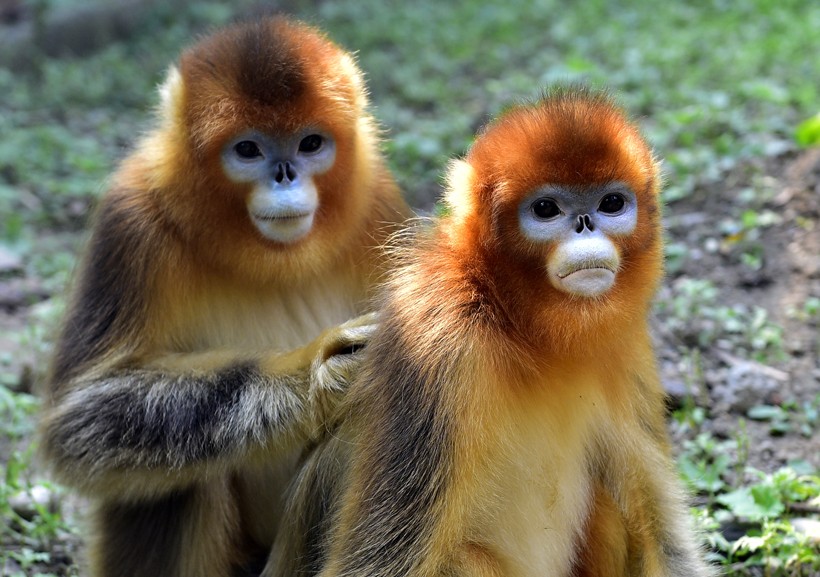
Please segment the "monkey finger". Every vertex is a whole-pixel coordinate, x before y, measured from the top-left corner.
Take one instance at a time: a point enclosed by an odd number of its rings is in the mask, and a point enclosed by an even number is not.
[[[332,423],[338,421],[337,409],[341,402],[361,363],[361,354],[356,354],[334,355],[316,367],[312,375],[309,393],[309,402],[312,412],[313,430],[316,435],[332,428]]]
[[[377,326],[378,317],[378,313],[374,312],[370,312],[359,316],[348,321],[338,326],[335,332],[331,335],[332,343],[326,348],[325,355],[327,357],[334,355],[355,353],[362,349],[370,339]]]
[[[355,354],[363,349],[372,337],[378,325],[374,324],[362,324],[360,325],[342,325],[336,329],[330,334],[322,345],[320,353],[320,359],[322,363],[329,358],[334,356]]]
[[[346,390],[350,382],[361,365],[362,355],[356,353],[351,354],[345,354],[333,355],[323,362],[316,366],[311,377],[311,394],[316,394],[320,390],[342,391]]]
[[[366,313],[342,323],[339,327],[341,329],[353,328],[361,326],[377,324],[378,320],[378,312],[372,311],[373,312]]]

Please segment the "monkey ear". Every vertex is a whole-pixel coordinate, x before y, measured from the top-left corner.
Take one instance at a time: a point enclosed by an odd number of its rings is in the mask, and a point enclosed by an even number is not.
[[[348,78],[351,82],[353,91],[350,96],[356,107],[356,113],[360,114],[368,108],[368,94],[366,85],[364,81],[363,75],[354,58],[351,54],[344,53],[340,56],[338,64],[342,73],[342,77]]]
[[[175,65],[170,66],[165,79],[159,88],[160,101],[159,106],[159,113],[163,126],[171,128],[179,128],[183,121],[184,103],[184,84],[182,76],[179,70]]]
[[[475,214],[476,192],[474,188],[477,175],[472,165],[463,160],[454,160],[449,163],[447,174],[445,199],[449,212],[456,223],[462,222],[470,216]]]

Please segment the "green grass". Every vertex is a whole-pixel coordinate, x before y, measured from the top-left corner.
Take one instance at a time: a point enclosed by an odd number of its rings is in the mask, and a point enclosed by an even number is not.
[[[820,505],[820,477],[803,463],[797,462],[768,474],[744,465],[745,452],[742,426],[736,439],[718,441],[708,433],[699,433],[693,441],[686,441],[678,461],[681,475],[692,493],[705,496],[705,503],[692,513],[709,549],[709,558],[715,563],[727,567],[729,575],[757,575],[751,571],[757,570],[768,576],[815,576],[820,569],[817,544],[795,528],[802,511],[816,511]],[[743,480],[743,484],[735,489],[725,480],[733,471],[735,476]]]
[[[501,3],[462,3],[457,11],[448,3],[323,3],[315,19],[327,26],[338,40],[360,51],[361,65],[370,72],[371,87],[381,115],[397,139],[391,148],[401,179],[409,191],[430,189],[446,158],[465,150],[476,126],[514,100],[535,97],[545,84],[556,81],[580,81],[611,88],[632,113],[640,116],[645,130],[667,164],[669,198],[690,195],[694,184],[719,177],[720,171],[748,155],[764,154],[792,141],[798,122],[817,112],[820,66],[814,56],[819,48],[820,7],[810,2],[700,2],[672,3],[589,1],[569,6],[557,1],[512,0]]]
[[[299,15],[328,31],[331,37],[355,52],[367,76],[375,112],[385,129],[385,146],[400,183],[415,207],[432,207],[447,160],[464,153],[479,126],[513,102],[536,98],[549,83],[572,81],[610,88],[639,122],[665,164],[667,203],[691,197],[698,187],[719,182],[725,172],[744,160],[818,142],[818,109],[820,105],[820,3],[807,0],[697,0],[692,2],[515,0],[488,2],[302,0],[289,3]],[[156,100],[155,88],[181,48],[199,32],[230,21],[248,2],[199,2],[183,8],[158,6],[143,20],[133,41],[113,44],[86,58],[37,59],[38,67],[24,75],[0,68],[0,245],[23,258],[25,276],[38,279],[54,297],[34,310],[29,327],[10,336],[45,359],[49,349],[50,327],[60,311],[61,297],[91,205],[105,186],[106,176],[143,130]],[[723,515],[736,514],[753,524],[747,540],[715,544],[722,560],[737,573],[765,566],[771,575],[794,575],[797,561],[819,570],[787,523],[793,503],[817,499],[817,477],[782,472],[771,478],[754,476],[733,493],[726,476],[744,469],[740,440],[730,458],[715,438],[696,436],[695,444],[685,446],[680,468],[694,490],[709,497],[701,519],[711,540],[720,541],[713,524]],[[54,542],[73,530],[57,513],[43,510],[32,520],[17,519],[7,500],[44,482],[32,465],[32,450],[24,441],[31,436],[36,398],[8,389],[17,385],[8,360],[0,357],[0,446],[19,446],[0,470],[6,482],[0,492],[1,542],[18,544],[0,552],[0,568],[12,561],[26,575],[35,575]],[[719,305],[707,297],[719,289],[702,279],[682,279],[672,286],[671,298],[660,306],[674,332],[695,351],[726,341],[737,356],[767,361],[783,357],[782,333],[761,308]],[[737,255],[751,270],[760,265],[758,234],[778,216],[747,209],[723,224],[720,233],[737,241]],[[783,405],[752,415],[805,434],[815,434],[818,407]],[[819,306],[816,297],[791,314],[816,324]],[[705,414],[693,406],[678,422],[699,430]],[[673,243],[666,251],[671,270],[687,249]],[[66,7],[80,4],[80,0],[30,0],[29,4]]]
[[[370,1],[326,2],[304,9],[302,16],[328,30],[333,38],[358,53],[361,66],[367,72],[376,112],[389,132],[388,150],[401,182],[416,206],[432,204],[446,159],[465,152],[477,127],[513,101],[536,97],[546,84],[557,81],[580,81],[612,89],[627,108],[635,114],[665,162],[670,200],[688,195],[696,184],[719,178],[721,171],[745,157],[779,150],[793,141],[798,125],[817,113],[820,40],[820,6],[808,0],[670,3],[589,1],[568,7],[556,0],[509,0],[502,3],[464,2],[456,10],[450,3],[427,1],[403,3]],[[196,31],[226,22],[233,15],[223,4],[210,1],[182,11],[158,9],[134,43],[113,46],[83,60],[45,60],[40,73],[25,80],[0,69],[0,90],[4,95],[0,125],[4,137],[0,149],[0,208],[5,215],[23,207],[24,222],[50,222],[67,218],[61,208],[97,195],[107,171],[138,133],[155,100],[153,90],[167,66]],[[27,207],[15,196],[20,187],[33,195]]]

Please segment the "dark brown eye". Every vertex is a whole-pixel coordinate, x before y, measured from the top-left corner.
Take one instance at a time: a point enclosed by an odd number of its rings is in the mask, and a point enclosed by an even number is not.
[[[302,139],[299,145],[299,151],[306,153],[312,153],[318,151],[322,147],[323,143],[323,139],[320,135],[314,134],[306,137]]]
[[[551,199],[542,198],[535,201],[532,205],[532,210],[536,217],[540,219],[550,219],[562,214],[557,204]]]
[[[599,212],[607,214],[615,214],[620,212],[624,208],[625,200],[623,196],[619,194],[607,194],[601,201],[598,208]]]
[[[237,155],[246,159],[252,159],[263,156],[258,146],[254,141],[246,140],[238,143],[233,147]]]

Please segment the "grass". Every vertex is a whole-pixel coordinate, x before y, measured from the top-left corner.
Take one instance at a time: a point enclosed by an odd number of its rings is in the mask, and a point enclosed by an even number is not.
[[[608,87],[638,120],[664,162],[667,204],[689,199],[699,188],[713,184],[739,162],[818,142],[820,3],[803,0],[698,0],[687,2],[518,0],[483,2],[296,0],[289,2],[295,13],[329,31],[331,37],[354,51],[367,74],[375,112],[385,129],[385,146],[399,180],[414,206],[430,208],[435,200],[446,160],[463,153],[482,124],[512,102],[535,98],[550,82],[569,81]],[[155,88],[181,48],[198,33],[231,20],[252,3],[200,2],[180,7],[158,3],[140,24],[132,41],[112,44],[85,58],[36,58],[37,66],[25,74],[0,68],[0,248],[21,258],[24,277],[37,279],[51,299],[28,308],[28,326],[1,335],[34,354],[33,375],[20,375],[13,359],[0,354],[0,446],[10,457],[2,466],[0,572],[5,575],[33,575],[53,569],[53,544],[77,529],[57,512],[44,509],[24,520],[7,505],[14,495],[29,492],[45,483],[32,464],[31,431],[37,400],[21,389],[21,379],[36,379],[50,348],[50,329],[61,310],[63,294],[89,212],[115,162],[123,157],[150,117],[155,101]],[[788,522],[795,504],[818,499],[816,472],[780,472],[761,477],[744,467],[742,440],[727,448],[701,430],[705,414],[697,406],[676,417],[681,426],[693,428],[694,444],[684,447],[680,463],[683,476],[708,501],[700,518],[721,560],[735,574],[750,575],[762,567],[771,575],[809,574],[820,569]],[[761,307],[714,304],[720,289],[705,279],[680,278],[659,308],[673,332],[695,352],[721,342],[740,357],[772,362],[784,356],[782,331]],[[777,215],[756,210],[768,190],[754,188],[718,232],[731,244],[731,254],[751,269],[760,266],[760,232],[777,222]],[[792,406],[786,403],[749,416],[813,435],[817,425],[817,404]],[[724,544],[714,529],[729,514],[750,524],[748,533]],[[820,307],[815,297],[790,313],[796,318],[817,324]],[[667,250],[670,271],[687,256],[687,247],[671,242]],[[30,5],[70,7],[80,0],[29,0]],[[743,479],[743,486],[731,488],[732,479]]]
[[[756,569],[766,575],[813,576],[820,570],[817,544],[797,529],[801,520],[793,521],[792,517],[800,517],[806,511],[820,510],[820,477],[803,463],[797,462],[768,474],[744,465],[744,440],[741,428],[737,438],[719,442],[707,433],[699,433],[693,441],[686,442],[678,461],[682,477],[692,493],[704,495],[706,501],[692,514],[710,549],[709,557],[715,563],[727,567],[727,574],[757,575]],[[743,479],[743,484],[735,489],[727,480],[735,468],[734,476]]]

